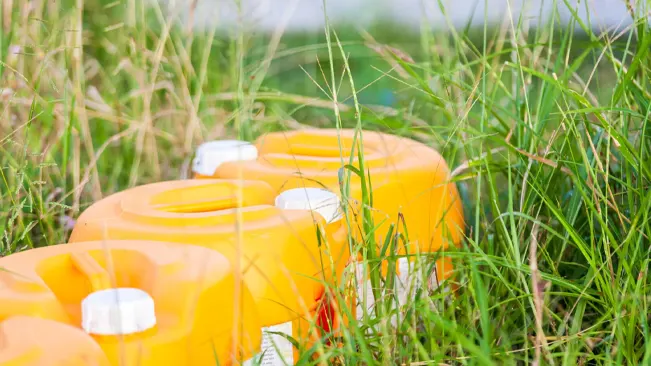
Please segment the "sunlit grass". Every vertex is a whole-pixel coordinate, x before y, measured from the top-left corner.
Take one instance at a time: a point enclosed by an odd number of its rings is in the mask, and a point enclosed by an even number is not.
[[[648,22],[649,4],[641,0],[631,12],[633,27],[599,35],[577,17],[564,26],[553,19],[534,29],[525,20],[505,14],[504,22],[491,28],[430,31],[424,26],[421,34],[403,35],[399,27],[382,24],[366,31],[328,26],[321,35],[286,35],[282,27],[269,36],[249,31],[224,35],[216,30],[190,31],[165,9],[135,1],[111,2],[95,0],[72,2],[3,3],[0,48],[0,221],[3,225],[0,253],[4,255],[28,248],[65,242],[75,217],[92,202],[118,190],[144,183],[185,176],[193,150],[202,141],[228,136],[251,140],[264,132],[313,126],[380,130],[418,139],[441,151],[451,167],[463,199],[468,228],[461,250],[449,253],[455,260],[456,295],[450,297],[442,290],[420,296],[404,311],[410,318],[394,330],[382,322],[379,332],[364,335],[379,319],[354,322],[344,333],[327,335],[328,343],[303,352],[306,364],[314,352],[324,351],[321,361],[345,364],[648,364],[651,353],[648,322],[651,164],[648,126],[651,98],[651,33]],[[361,215],[366,230],[372,230],[370,193],[364,199]],[[384,320],[397,309],[389,302],[377,312]],[[384,289],[377,270],[372,275],[378,297]],[[345,297],[344,280],[332,289],[341,300]],[[350,242],[354,248],[373,248],[377,243]],[[382,255],[368,260],[396,259],[389,250]],[[346,173],[365,175],[363,169]]]

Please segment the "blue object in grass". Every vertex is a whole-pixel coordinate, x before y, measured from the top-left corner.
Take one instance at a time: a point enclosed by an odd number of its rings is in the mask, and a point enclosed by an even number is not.
[[[385,106],[393,106],[396,101],[396,98],[394,93],[391,89],[385,88],[384,88],[380,91],[379,96],[379,102],[378,104]]]
[[[380,105],[389,107],[394,105],[397,99],[394,93],[390,88],[384,88],[376,92],[362,91],[358,96],[358,100],[360,104],[369,104]],[[354,103],[353,97],[347,99],[345,104],[352,106]]]

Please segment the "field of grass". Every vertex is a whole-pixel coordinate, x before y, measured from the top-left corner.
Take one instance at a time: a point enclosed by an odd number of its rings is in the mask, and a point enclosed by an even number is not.
[[[648,306],[651,289],[648,275],[651,227],[651,133],[648,129],[651,107],[651,30],[647,20],[651,4],[640,0],[630,13],[635,25],[622,31],[598,34],[578,18],[565,27],[553,21],[529,29],[526,19],[507,19],[496,26],[407,34],[397,25],[381,24],[366,30],[332,25],[319,34],[286,34],[281,27],[275,33],[191,31],[163,9],[137,1],[2,1],[0,44],[0,255],[65,242],[80,211],[105,195],[139,184],[186,176],[194,150],[200,142],[227,136],[251,140],[265,132],[314,126],[364,128],[413,137],[438,149],[447,159],[463,199],[468,230],[460,250],[450,253],[455,260],[456,295],[446,300],[442,291],[415,299],[405,311],[411,318],[393,331],[361,336],[372,324],[360,322],[344,333],[343,347],[326,347],[322,360],[345,365],[370,364],[436,365],[441,364],[552,364],[556,365],[651,364],[651,333]],[[303,350],[305,364],[314,350]]]

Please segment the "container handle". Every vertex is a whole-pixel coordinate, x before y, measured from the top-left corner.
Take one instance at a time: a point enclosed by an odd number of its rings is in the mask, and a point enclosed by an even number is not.
[[[109,272],[103,267],[87,252],[76,252],[71,254],[71,259],[74,267],[84,274],[90,282],[93,291],[97,291],[109,289],[111,288]]]

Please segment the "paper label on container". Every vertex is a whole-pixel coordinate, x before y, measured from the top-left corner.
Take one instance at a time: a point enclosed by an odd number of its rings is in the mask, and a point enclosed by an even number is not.
[[[361,321],[365,313],[372,314],[375,301],[371,282],[369,278],[368,269],[363,263],[355,263],[355,273],[357,289],[356,310],[356,320]]]
[[[397,305],[401,307],[406,305],[408,301],[414,298],[418,289],[423,287],[423,278],[428,278],[427,289],[432,290],[438,287],[438,282],[436,266],[434,266],[432,271],[427,277],[423,271],[426,267],[425,265],[417,266],[416,262],[403,257],[398,259],[396,264],[398,273],[395,280],[396,293],[398,302]],[[366,312],[371,318],[375,317],[373,308],[375,303],[371,282],[369,278],[368,267],[361,263],[355,263],[355,274],[357,285],[357,296],[356,317],[359,322],[364,317],[364,304],[365,304]],[[393,316],[390,322],[395,325],[396,320]]]
[[[255,356],[250,359],[246,360],[242,363],[242,366],[256,366],[260,364],[259,360],[260,358],[260,354],[256,354]]]
[[[258,363],[254,363],[263,366],[277,366],[294,365],[294,355],[292,343],[282,335],[273,333],[281,333],[293,338],[292,329],[292,321],[276,325],[262,328],[262,340],[260,356],[256,357],[256,359],[261,359]]]

